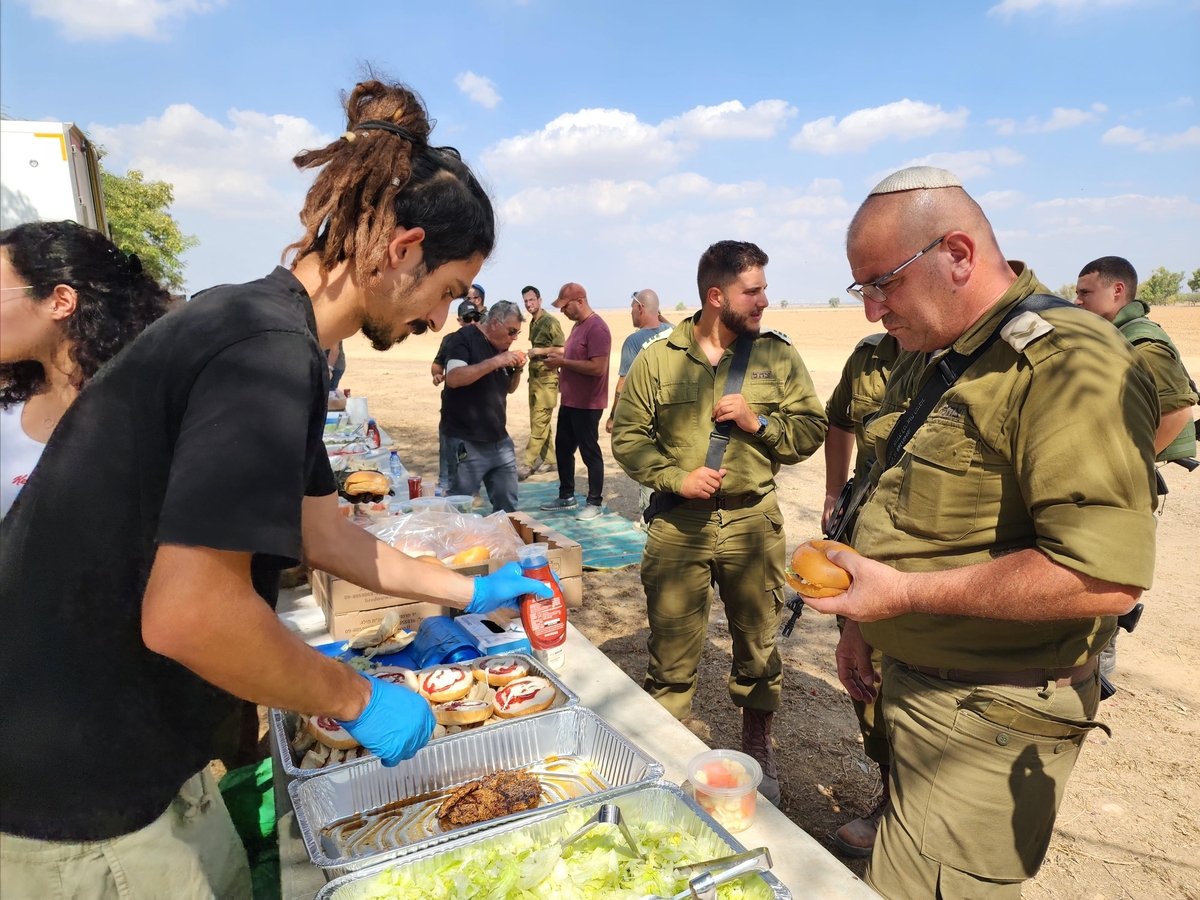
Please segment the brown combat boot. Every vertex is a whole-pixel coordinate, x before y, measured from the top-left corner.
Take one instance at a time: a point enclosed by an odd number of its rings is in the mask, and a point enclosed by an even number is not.
[[[890,804],[889,766],[880,766],[880,773],[882,781],[882,793],[875,807],[868,813],[841,826],[833,836],[833,841],[837,848],[849,856],[862,857],[871,856],[877,835],[879,822]]]
[[[771,738],[771,724],[775,713],[743,707],[742,751],[755,759],[761,766],[763,773],[763,779],[757,790],[776,807],[780,806],[781,794],[778,779],[778,769]]]

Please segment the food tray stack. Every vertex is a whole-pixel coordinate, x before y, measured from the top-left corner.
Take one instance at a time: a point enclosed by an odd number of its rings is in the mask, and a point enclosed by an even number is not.
[[[393,860],[482,831],[495,829],[522,818],[539,815],[579,800],[590,802],[661,779],[664,768],[587,709],[576,706],[453,735],[434,741],[412,758],[388,770],[375,758],[364,759],[291,783],[288,790],[300,832],[313,862],[332,878],[383,860]],[[363,848],[360,856],[348,857],[324,833],[327,828],[352,816],[435,795],[486,775],[527,767],[562,758],[584,760],[587,775],[564,793],[548,786],[543,806],[441,833],[425,834],[405,846]],[[587,797],[567,796],[576,791],[588,791]],[[426,817],[437,829],[431,813]]]
[[[301,769],[299,760],[291,747],[291,741],[294,737],[299,717],[296,713],[271,708],[268,718],[272,744],[278,755],[287,780],[307,778],[367,760],[355,760],[320,769]],[[527,666],[530,675],[536,675],[546,679],[556,688],[556,697],[549,710],[576,706],[579,701],[578,695],[564,684],[554,671],[530,656],[523,654],[499,654],[505,658],[516,658]],[[500,726],[489,725],[465,732],[486,731]],[[433,739],[432,745],[456,736],[452,736]],[[521,717],[523,719],[547,714],[543,712]],[[484,657],[471,663],[479,662],[494,657]]]
[[[456,856],[472,851],[503,850],[512,844],[513,836],[521,832],[543,846],[568,835],[567,816],[576,807],[589,816],[601,802],[614,802],[621,808],[623,820],[636,824],[651,822],[670,822],[681,832],[698,838],[709,859],[740,852],[745,849],[735,838],[698,807],[694,801],[673,784],[659,782],[630,788],[603,798],[590,797],[491,829],[456,838],[446,843],[427,847],[397,859],[381,860],[330,881],[316,896],[315,900],[366,900],[373,896],[372,886],[379,875],[392,867],[401,867],[414,873],[435,872]],[[749,900],[791,900],[792,893],[769,873],[745,878],[742,882]]]

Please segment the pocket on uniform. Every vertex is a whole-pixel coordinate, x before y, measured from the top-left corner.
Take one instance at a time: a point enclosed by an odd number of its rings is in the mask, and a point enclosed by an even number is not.
[[[682,446],[694,439],[698,433],[699,413],[697,406],[699,394],[699,385],[696,381],[662,382],[657,393],[657,405],[655,431],[661,441],[668,446]]]
[[[959,702],[954,723],[939,758],[929,762],[936,767],[921,833],[921,851],[924,856],[980,878],[1008,881],[1024,880],[1035,874],[1043,861],[1065,787],[1087,732],[1101,723],[1053,716],[987,688],[979,688]]]
[[[742,394],[748,405],[754,412],[767,415],[777,410],[780,402],[781,390],[779,382],[775,380],[758,380],[743,387]]]
[[[981,490],[985,473],[981,464],[973,463],[978,441],[967,435],[962,425],[932,420],[924,425],[910,441],[907,447],[910,457],[897,500],[894,516],[895,524],[900,530],[932,539],[947,541],[960,540],[974,529],[978,514]]]

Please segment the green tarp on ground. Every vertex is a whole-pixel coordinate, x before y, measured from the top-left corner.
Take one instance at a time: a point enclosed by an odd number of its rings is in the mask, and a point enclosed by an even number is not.
[[[605,508],[604,515],[590,520],[578,520],[577,510],[554,512],[541,510],[540,505],[558,498],[558,482],[526,482],[519,485],[518,508],[551,528],[582,544],[583,568],[593,570],[611,570],[641,563],[646,537],[645,533],[634,528],[633,522]],[[576,495],[580,510],[585,506],[586,496]]]

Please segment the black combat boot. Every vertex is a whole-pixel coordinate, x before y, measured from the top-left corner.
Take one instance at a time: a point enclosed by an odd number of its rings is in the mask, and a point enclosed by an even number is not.
[[[774,713],[750,708],[743,708],[742,751],[756,760],[762,768],[763,778],[758,790],[765,797],[776,807],[780,806],[781,796],[778,778],[778,769],[771,738],[771,727]]]
[[[854,857],[870,857],[877,837],[879,823],[891,803],[889,778],[890,772],[889,766],[879,766],[882,783],[882,792],[878,801],[870,811],[840,827],[833,836],[833,842],[842,852]]]

